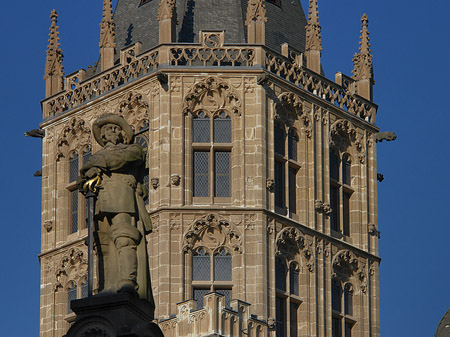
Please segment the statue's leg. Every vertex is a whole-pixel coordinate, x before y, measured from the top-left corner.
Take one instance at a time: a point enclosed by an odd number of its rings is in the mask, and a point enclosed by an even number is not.
[[[139,231],[132,224],[132,216],[127,213],[120,213],[112,217],[111,236],[118,253],[119,281],[117,282],[118,291],[136,291],[137,287],[137,252],[136,254],[137,247],[142,237]]]
[[[99,291],[109,292],[112,291],[116,291],[117,275],[118,273],[116,251],[110,235],[110,231],[111,221],[108,216],[104,215],[99,217],[97,222],[98,226],[96,235],[97,237],[98,267],[99,287]]]

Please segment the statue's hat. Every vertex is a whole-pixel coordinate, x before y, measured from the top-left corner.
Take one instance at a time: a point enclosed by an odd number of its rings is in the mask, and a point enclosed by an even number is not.
[[[93,124],[92,131],[95,139],[101,146],[105,145],[103,140],[101,136],[101,129],[103,125],[110,124],[114,124],[119,126],[124,132],[124,143],[127,144],[131,143],[134,133],[132,129],[122,116],[110,113],[107,113],[97,118]]]

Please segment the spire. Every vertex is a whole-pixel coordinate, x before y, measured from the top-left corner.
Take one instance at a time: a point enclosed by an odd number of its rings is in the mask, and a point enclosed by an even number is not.
[[[52,10],[50,17],[51,19],[51,23],[49,36],[45,70],[44,79],[46,82],[46,98],[62,90],[63,88],[63,78],[64,74],[63,70],[64,68],[62,64],[63,54],[60,48],[58,27],[57,22],[58,15],[56,11]]]
[[[115,24],[113,20],[112,4],[112,0],[104,0],[103,11],[103,17],[102,21],[100,25],[100,43],[99,43],[101,58],[101,65],[102,71],[112,67],[114,64],[114,53],[116,45],[115,38]]]
[[[353,73],[353,77],[355,80],[372,79],[373,77],[373,70],[372,57],[370,47],[370,42],[368,27],[368,17],[365,13],[361,18],[362,26],[360,41],[359,53],[355,54],[353,60],[354,66]]]
[[[265,44],[265,22],[267,22],[265,3],[265,0],[249,0],[248,3],[246,21],[245,23],[247,27],[247,37],[248,43],[255,44]]]
[[[357,91],[359,95],[367,99],[372,100],[372,87],[374,83],[373,78],[373,68],[372,57],[370,47],[370,42],[368,27],[368,17],[365,13],[361,18],[362,26],[360,41],[359,53],[356,53],[353,58],[354,69],[352,70],[354,80],[358,81],[357,87]]]
[[[159,22],[159,43],[170,43],[176,41],[176,27],[177,21],[176,4],[176,0],[161,0],[159,5],[158,12],[158,16],[157,18]]]
[[[307,63],[307,67],[317,73],[321,73],[321,60],[320,60],[322,48],[321,35],[321,27],[319,22],[318,5],[317,0],[309,0],[309,9],[308,22],[306,28],[306,47],[305,45]]]
[[[310,50],[318,51],[322,51],[321,34],[321,27],[319,22],[318,7],[317,0],[309,0],[309,8],[308,23],[306,27],[306,51],[312,51]]]

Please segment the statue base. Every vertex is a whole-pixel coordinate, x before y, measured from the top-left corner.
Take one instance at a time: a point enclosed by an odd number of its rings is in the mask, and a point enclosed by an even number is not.
[[[65,337],[80,337],[84,336],[95,337],[165,337],[156,323],[152,322],[154,318],[154,306],[151,302],[140,299],[129,293],[116,293],[109,295],[99,295],[77,300],[71,301],[71,308],[77,316],[75,321],[68,331]]]

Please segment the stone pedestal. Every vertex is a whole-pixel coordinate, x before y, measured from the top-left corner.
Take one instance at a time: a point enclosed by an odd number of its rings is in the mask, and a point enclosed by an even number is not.
[[[115,293],[117,294],[95,296],[72,301],[70,306],[77,316],[76,320],[64,337],[164,337],[164,336],[157,324],[152,322],[154,315],[154,306],[148,301],[139,299],[132,294],[126,293]]]

